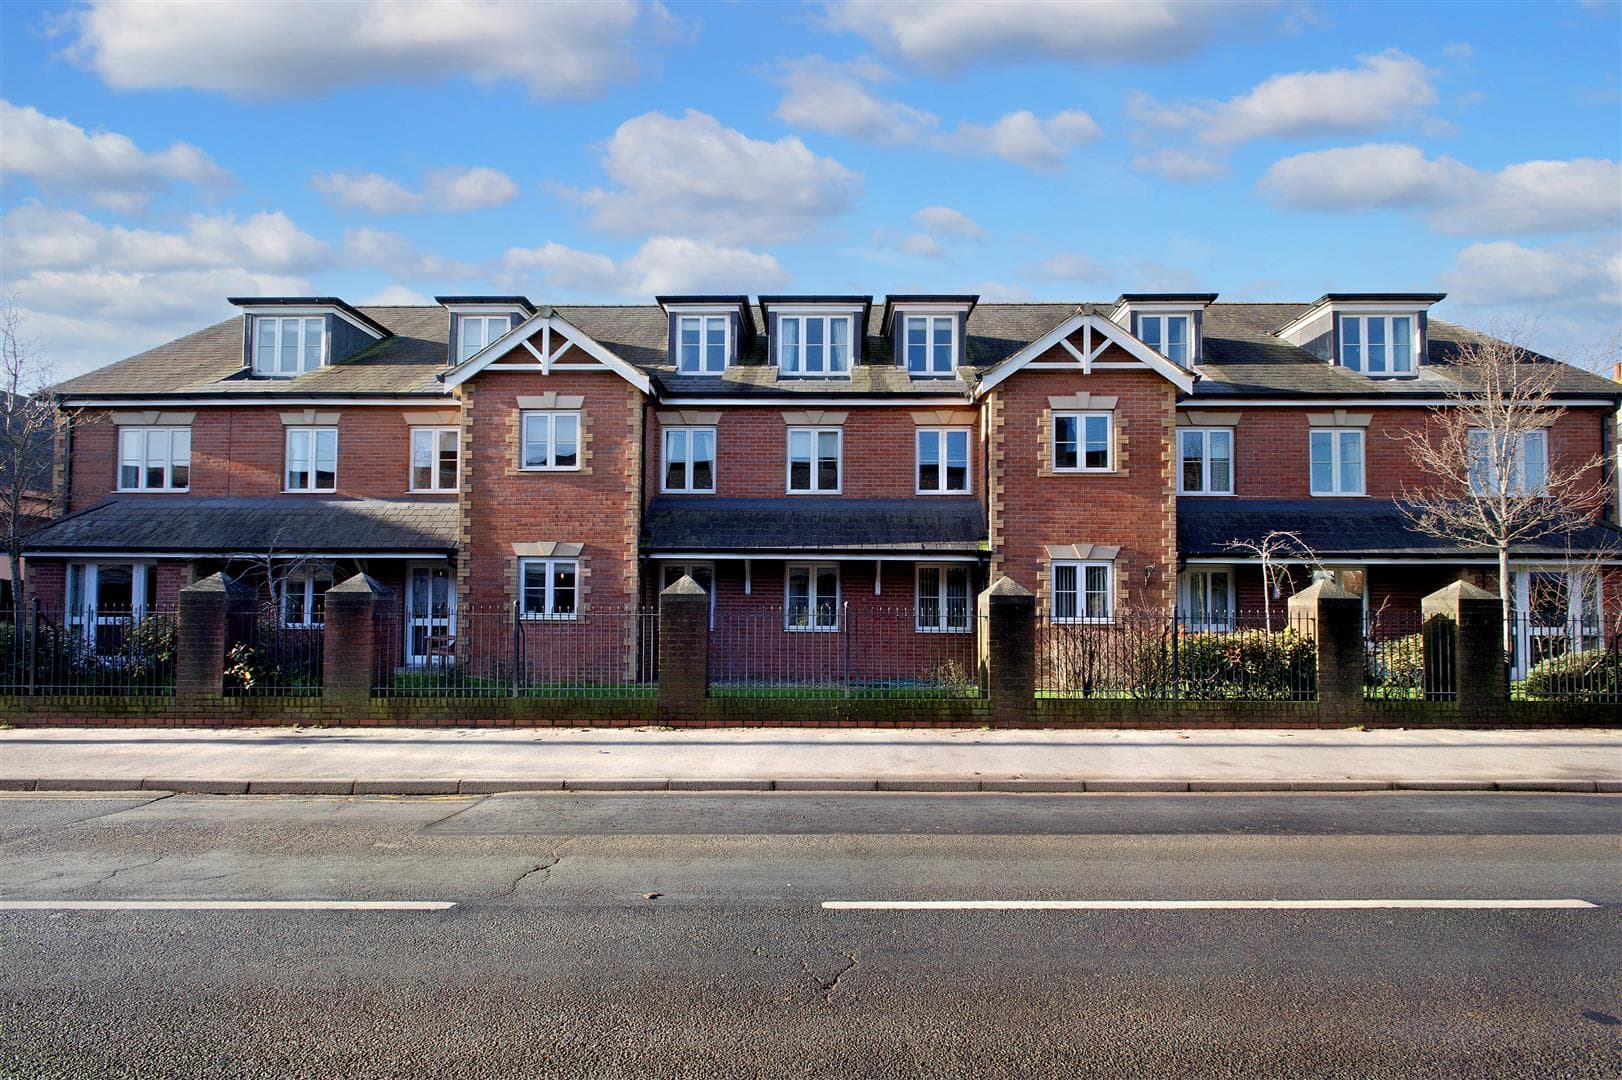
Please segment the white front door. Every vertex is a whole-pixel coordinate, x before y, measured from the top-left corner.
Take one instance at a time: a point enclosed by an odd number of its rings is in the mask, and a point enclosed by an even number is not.
[[[415,666],[436,663],[450,663],[455,654],[456,616],[455,582],[447,565],[414,565],[409,568],[406,591],[405,646],[407,663]]]

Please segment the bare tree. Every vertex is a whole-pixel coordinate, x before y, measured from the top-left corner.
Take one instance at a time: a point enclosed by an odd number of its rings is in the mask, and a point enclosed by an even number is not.
[[[1450,363],[1455,380],[1445,403],[1429,410],[1429,424],[1400,436],[1424,483],[1403,486],[1400,505],[1415,529],[1426,535],[1462,545],[1488,548],[1497,554],[1499,593],[1507,615],[1511,605],[1510,557],[1515,548],[1540,539],[1566,537],[1592,522],[1605,503],[1603,458],[1597,455],[1579,461],[1558,453],[1549,432],[1565,411],[1555,403],[1565,366],[1525,350],[1511,331],[1503,339],[1475,334],[1460,343]],[[1506,616],[1502,637],[1506,655],[1511,649],[1511,626]]]
[[[1314,571],[1324,569],[1316,555],[1295,531],[1271,530],[1259,540],[1232,540],[1226,545],[1230,550],[1248,553],[1259,561],[1263,584],[1263,606],[1265,631],[1271,636],[1272,624],[1271,612],[1273,600],[1282,598],[1285,588],[1292,583],[1289,568],[1290,563],[1305,563]]]
[[[0,515],[4,516],[5,554],[9,557],[13,603],[20,603],[23,595],[22,552],[24,535],[50,515],[50,494],[56,414],[48,392],[54,374],[36,339],[27,336],[24,315],[12,294],[0,311]]]

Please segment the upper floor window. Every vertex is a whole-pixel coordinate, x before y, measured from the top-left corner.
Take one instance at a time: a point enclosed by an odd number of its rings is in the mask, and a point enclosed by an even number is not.
[[[325,316],[298,316],[282,317],[257,315],[253,317],[254,333],[253,368],[256,373],[269,376],[288,377],[316,369],[323,364],[325,353]]]
[[[1180,468],[1178,493],[1233,495],[1233,431],[1229,429],[1212,429],[1178,428]]]
[[[785,574],[785,629],[793,631],[833,631],[839,628],[840,581],[838,565],[788,565]]]
[[[679,316],[678,321],[678,368],[684,374],[718,374],[724,371],[728,353],[729,317],[721,315]]]
[[[573,619],[577,617],[578,583],[578,561],[573,559],[521,559],[520,564],[520,586],[522,615],[527,618]]]
[[[966,632],[971,624],[970,568],[961,564],[919,565],[917,569],[916,614],[915,626],[919,632]]]
[[[1326,428],[1312,430],[1310,434],[1310,486],[1312,495],[1364,495],[1364,433],[1361,429]]]
[[[924,428],[916,432],[917,464],[917,494],[964,494],[970,492],[969,463],[970,430],[966,428]]]
[[[788,432],[788,493],[839,493],[841,489],[842,430],[838,428],[790,428]]]
[[[183,491],[189,489],[190,443],[190,429],[186,427],[165,428],[153,427],[121,427],[119,431],[118,490],[125,491],[156,490]]]
[[[1409,375],[1414,371],[1414,345],[1413,320],[1412,316],[1362,316],[1342,315],[1340,319],[1341,333],[1341,366],[1373,376]]]
[[[1113,616],[1112,564],[1107,562],[1054,561],[1051,566],[1052,576],[1051,618],[1056,622],[1067,623],[1090,622],[1109,622]]]
[[[668,492],[694,492],[713,493],[716,489],[715,479],[716,429],[712,427],[675,427],[663,429],[664,457],[662,490]]]
[[[465,361],[507,333],[512,327],[511,315],[458,315],[458,362]]]
[[[778,318],[777,363],[781,374],[811,376],[845,376],[849,374],[851,359],[852,317],[848,315],[819,316],[807,315],[783,315]]]
[[[1479,496],[1495,495],[1500,493],[1514,495],[1547,494],[1547,432],[1543,430],[1514,433],[1493,433],[1483,429],[1472,429],[1469,434],[1469,474],[1472,494]],[[1508,471],[1507,483],[1500,483],[1505,467]]]
[[[1109,412],[1093,413],[1056,413],[1053,419],[1053,471],[1086,471],[1105,472],[1113,470],[1112,437],[1112,418]]]
[[[325,593],[333,587],[333,576],[330,570],[308,570],[288,577],[283,583],[282,614],[282,625],[290,627],[317,627],[324,624],[324,607]]]
[[[454,491],[458,489],[460,430],[453,427],[415,427],[411,429],[411,461],[410,490],[419,492]]]
[[[1190,360],[1191,318],[1187,315],[1160,315],[1140,314],[1138,318],[1139,324],[1139,336],[1142,341],[1176,363],[1187,366]]]
[[[337,428],[289,427],[286,434],[286,455],[285,490],[292,492],[330,492],[336,489]]]
[[[905,350],[907,369],[912,375],[951,375],[955,368],[957,317],[952,315],[936,316],[907,316],[905,320]]]
[[[536,411],[522,413],[523,444],[522,449],[522,468],[526,470],[545,470],[566,471],[579,469],[580,412],[545,412]]]

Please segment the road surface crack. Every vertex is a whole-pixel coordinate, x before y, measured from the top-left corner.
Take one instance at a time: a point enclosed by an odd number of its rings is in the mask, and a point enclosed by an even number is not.
[[[93,888],[99,888],[108,884],[115,878],[121,874],[151,866],[163,861],[169,857],[166,855],[162,855],[128,866],[120,867],[104,875],[97,880],[91,883],[86,887]]]
[[[520,873],[501,895],[509,898],[514,896],[519,887],[528,879],[539,873],[542,881],[549,879],[551,870],[561,861],[561,855],[554,855],[549,861],[539,862]]]
[[[823,989],[822,998],[825,1002],[830,1002],[834,993],[839,989],[841,981],[856,965],[858,961],[857,954],[853,951],[845,955],[845,964],[834,973],[830,979],[817,978]]]

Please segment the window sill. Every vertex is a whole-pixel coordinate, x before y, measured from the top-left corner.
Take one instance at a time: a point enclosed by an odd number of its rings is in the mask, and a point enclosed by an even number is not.
[[[460,488],[430,488],[426,489],[416,488],[408,488],[408,494],[449,495],[460,494]]]
[[[1234,493],[1230,491],[1224,492],[1178,490],[1177,496],[1223,498],[1234,497]]]
[[[660,494],[695,495],[716,495],[716,489],[678,489],[660,488]]]
[[[337,488],[333,487],[331,488],[292,489],[284,488],[282,494],[336,494]]]
[[[1314,498],[1367,498],[1366,492],[1333,492],[1314,491],[1310,494]]]
[[[579,613],[563,613],[551,614],[525,613],[520,616],[521,621],[528,622],[575,622],[579,620]]]
[[[115,494],[182,494],[189,493],[189,487],[185,488],[121,488],[115,488]]]
[[[842,488],[840,489],[796,490],[786,490],[785,494],[789,496],[817,496],[842,495]]]
[[[915,496],[923,497],[936,496],[968,496],[973,494],[972,489],[950,490],[923,490],[915,489]]]
[[[849,381],[851,377],[851,372],[835,372],[829,373],[807,372],[785,372],[778,369],[778,379],[799,380],[832,380]]]
[[[1081,475],[1115,475],[1119,471],[1112,467],[1108,468],[1064,468],[1054,467],[1049,470],[1052,475],[1062,476]]]
[[[579,465],[572,466],[561,467],[555,466],[521,466],[518,467],[518,471],[523,472],[543,473],[576,472],[582,471]]]
[[[825,627],[797,626],[785,625],[784,631],[790,633],[838,633],[841,629],[837,626]]]
[[[1113,625],[1113,616],[1097,618],[1072,618],[1050,617],[1050,622],[1054,625],[1079,626],[1102,626]]]
[[[928,627],[915,624],[915,632],[920,634],[937,635],[968,635],[971,631],[969,627]]]

